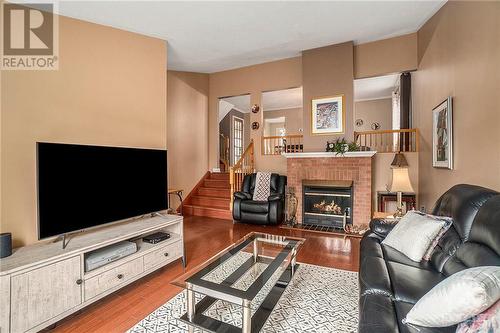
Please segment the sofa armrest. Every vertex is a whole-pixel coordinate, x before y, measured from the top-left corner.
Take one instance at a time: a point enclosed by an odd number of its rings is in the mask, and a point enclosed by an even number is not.
[[[372,219],[370,222],[369,227],[370,225],[370,230],[378,236],[384,238],[385,238],[398,222],[397,220],[376,219]]]
[[[268,197],[268,201],[270,202],[275,201],[279,201],[283,199],[283,195],[281,194],[273,194]]]
[[[234,195],[234,197],[242,200],[248,200],[252,199],[251,195],[249,193],[243,192],[235,192]]]

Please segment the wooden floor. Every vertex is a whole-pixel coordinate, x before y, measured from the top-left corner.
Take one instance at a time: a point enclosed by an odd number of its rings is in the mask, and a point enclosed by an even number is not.
[[[308,239],[298,254],[298,261],[306,263],[355,271],[359,269],[359,239],[304,231],[283,229],[277,227],[234,224],[230,221],[203,217],[192,216],[185,218],[184,222],[187,263],[187,270],[193,268],[250,232],[255,230],[269,233],[302,237]],[[177,261],[137,281],[117,292],[93,304],[60,322],[49,332],[124,332],[182,290],[169,283],[184,272],[181,263]]]

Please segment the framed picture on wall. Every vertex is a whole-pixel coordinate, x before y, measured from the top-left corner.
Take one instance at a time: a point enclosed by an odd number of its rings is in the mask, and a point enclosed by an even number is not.
[[[344,95],[335,96],[322,98],[312,100],[312,114],[311,118],[312,126],[312,134],[315,135],[343,134],[345,130],[345,116],[343,107],[344,103]]]
[[[433,167],[452,169],[453,167],[453,142],[452,101],[452,97],[450,96],[432,110],[433,124],[432,128],[433,132]]]

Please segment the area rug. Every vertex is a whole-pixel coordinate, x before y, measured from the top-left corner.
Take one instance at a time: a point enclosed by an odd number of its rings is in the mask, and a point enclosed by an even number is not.
[[[292,280],[281,297],[274,310],[260,332],[272,333],[285,332],[293,333],[306,332],[357,332],[358,318],[358,274],[353,272],[301,263]],[[164,304],[133,327],[128,332],[137,333],[176,332],[181,333],[188,332],[187,325],[178,320],[186,311],[185,290]],[[213,318],[241,327],[241,307],[222,301],[216,301],[204,314]],[[201,300],[203,296],[196,294],[196,301]],[[194,332],[200,333],[205,332],[196,328]]]

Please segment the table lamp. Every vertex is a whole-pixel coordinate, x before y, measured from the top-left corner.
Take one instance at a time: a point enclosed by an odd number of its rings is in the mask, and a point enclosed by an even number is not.
[[[402,208],[402,196],[403,192],[414,192],[409,178],[408,165],[405,157],[403,153],[397,152],[391,164],[392,172],[392,183],[390,189],[391,192],[397,192],[397,210],[394,216],[397,217],[403,217]]]

